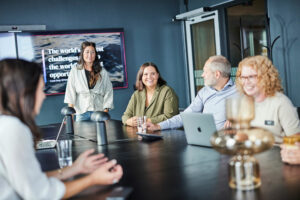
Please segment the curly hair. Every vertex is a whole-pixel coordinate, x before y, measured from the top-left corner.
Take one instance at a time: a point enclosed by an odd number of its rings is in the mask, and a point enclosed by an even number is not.
[[[283,87],[282,89],[281,80],[278,71],[272,63],[272,61],[267,58],[268,57],[257,55],[259,56],[254,56],[248,57],[244,59],[239,63],[236,75],[236,85],[239,91],[243,93],[245,93],[243,89],[242,83],[240,79],[238,78],[241,76],[242,68],[246,66],[250,67],[256,71],[257,73],[257,78],[258,82],[257,83],[258,87],[267,97],[272,96],[274,96],[276,92],[283,92]]]

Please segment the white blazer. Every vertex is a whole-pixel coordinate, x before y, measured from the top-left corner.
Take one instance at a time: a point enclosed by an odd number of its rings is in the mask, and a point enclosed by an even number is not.
[[[93,89],[90,89],[89,90],[84,68],[80,69],[82,67],[77,65],[77,67],[73,67],[70,72],[66,88],[64,103],[73,104],[76,111],[76,114],[80,114],[84,113],[88,111],[102,111],[107,108],[112,110],[113,106],[113,91],[112,84],[109,78],[107,71],[102,67],[101,73],[101,78],[98,79],[96,84]]]

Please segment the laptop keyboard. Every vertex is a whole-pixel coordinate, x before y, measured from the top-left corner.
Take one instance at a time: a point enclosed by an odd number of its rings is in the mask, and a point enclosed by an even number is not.
[[[37,149],[41,149],[54,148],[56,145],[56,141],[54,140],[50,140],[48,141],[39,141],[37,144]]]

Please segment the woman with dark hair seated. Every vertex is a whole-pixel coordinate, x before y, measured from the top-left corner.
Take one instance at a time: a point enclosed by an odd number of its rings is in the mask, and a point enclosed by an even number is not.
[[[142,116],[147,116],[147,122],[158,123],[172,117],[178,113],[178,98],[173,89],[166,85],[166,81],[161,77],[158,69],[156,65],[151,62],[147,62],[142,65],[139,70],[137,75],[135,87],[137,89],[132,96],[128,104],[127,108],[122,117],[122,122],[127,125],[132,126],[137,126],[137,117]]]
[[[68,198],[93,185],[109,185],[118,182],[123,173],[121,166],[116,164],[116,160],[109,161],[101,154],[91,155],[94,151],[93,149],[85,151],[75,161],[73,165],[60,169],[47,172],[42,172],[41,167],[35,155],[35,149],[36,143],[40,138],[39,130],[35,123],[34,118],[39,112],[43,101],[45,97],[44,90],[44,84],[41,67],[34,63],[21,60],[11,59],[0,61],[0,155],[0,199],[55,199]],[[62,181],[79,174],[89,174],[78,179],[62,182]]]

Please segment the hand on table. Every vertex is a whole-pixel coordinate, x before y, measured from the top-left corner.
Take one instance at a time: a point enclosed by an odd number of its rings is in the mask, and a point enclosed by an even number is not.
[[[147,130],[152,131],[154,131],[161,130],[161,129],[160,125],[151,123],[152,122],[147,122]]]
[[[133,126],[133,127],[137,127],[137,118],[139,117],[135,116],[130,118],[126,121],[126,125]]]
[[[224,129],[232,128],[231,127],[232,125],[230,121],[229,120],[226,120],[225,124],[224,122]]]
[[[95,150],[93,149],[89,149],[91,150],[87,150],[84,152],[77,158],[72,166],[75,168],[78,173],[86,173],[84,174],[90,173],[94,171],[98,168],[108,160],[108,158],[104,157],[104,154],[98,154],[92,155],[92,152],[93,154]]]
[[[107,162],[101,165],[99,168],[89,175],[91,177],[94,184],[108,185],[118,183],[121,178],[123,174],[122,166],[118,165],[116,160],[111,160]]]
[[[296,143],[296,144],[292,146],[290,145],[283,144],[279,147],[281,147],[281,157],[283,162],[294,165],[300,164],[300,143]]]

